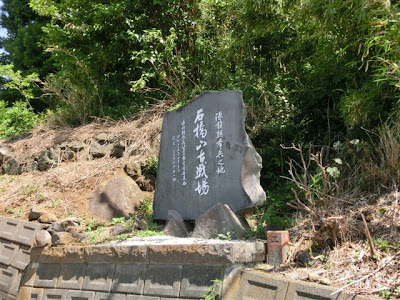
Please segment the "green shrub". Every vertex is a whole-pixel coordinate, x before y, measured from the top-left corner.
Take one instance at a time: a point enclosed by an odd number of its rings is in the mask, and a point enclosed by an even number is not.
[[[6,102],[0,100],[0,138],[11,137],[27,131],[33,128],[39,119],[37,115],[29,108],[27,103],[22,101],[15,102],[12,106],[8,107],[7,106]]]

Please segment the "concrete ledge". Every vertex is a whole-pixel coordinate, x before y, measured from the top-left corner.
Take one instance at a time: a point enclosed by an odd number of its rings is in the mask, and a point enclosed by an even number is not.
[[[250,263],[265,262],[266,252],[265,244],[261,242],[219,241],[221,242],[190,244],[148,245],[100,246],[82,246],[52,247],[47,249],[39,248],[33,248],[31,251],[31,262],[44,263],[133,263],[156,264],[219,264],[224,265],[238,263]]]

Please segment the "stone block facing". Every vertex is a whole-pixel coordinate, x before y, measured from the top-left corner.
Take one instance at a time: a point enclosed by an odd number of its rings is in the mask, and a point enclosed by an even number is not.
[[[19,300],[29,300],[27,299],[36,300],[41,300],[43,297],[44,289],[38,289],[30,287],[24,287],[21,287],[19,291],[16,299]]]
[[[127,293],[134,294],[142,294],[144,286],[145,279],[146,277],[147,265],[143,264],[117,264],[116,267],[113,282],[111,289],[111,292]]]
[[[147,275],[144,288],[144,295],[155,296],[165,296],[178,297],[180,288],[182,273],[182,265],[149,265],[147,271]]]
[[[95,292],[91,291],[85,291],[69,290],[66,296],[66,300],[94,300],[95,296]]]
[[[9,267],[5,265],[1,265],[0,268],[0,291],[14,295],[16,295],[18,291],[19,286],[21,279],[21,274],[16,269]]]
[[[15,242],[28,246],[31,246],[34,240],[36,233],[41,229],[40,225],[28,222],[21,222],[20,226],[17,228],[16,235],[14,239]]]
[[[57,284],[57,288],[66,289],[74,289],[78,290],[82,288],[84,278],[86,270],[87,265],[85,264],[62,264],[61,267],[60,273]]]
[[[126,295],[124,294],[110,293],[96,292],[94,300],[124,300],[126,299]]]
[[[59,264],[39,264],[36,272],[36,276],[34,280],[34,286],[37,287],[55,288],[57,284],[58,276],[59,278],[60,269],[61,265]]]
[[[141,296],[131,295],[127,295],[127,296],[126,300],[160,300],[162,299],[158,297],[148,296]],[[178,298],[165,298],[169,300],[177,299]]]
[[[224,272],[225,267],[219,266],[183,265],[183,268],[181,285],[179,297],[196,298],[202,299],[206,293],[213,284],[213,280],[223,280]],[[221,285],[217,285],[217,291],[220,292],[222,287]]]
[[[331,295],[331,293],[335,292],[337,289],[316,284],[305,282],[292,281],[289,285],[286,297],[286,299],[301,300],[336,300],[339,298],[339,294]]]
[[[68,290],[54,289],[45,289],[43,295],[42,300],[66,300]]]
[[[270,276],[264,276],[255,272],[244,272],[241,278],[240,283],[240,287],[238,292],[236,296],[236,300],[266,300],[264,299],[273,300],[284,300],[286,293],[289,284],[287,280],[281,279],[277,276],[273,278]],[[287,299],[294,300],[298,298],[285,298]]]
[[[18,245],[6,240],[2,240],[0,244],[0,263],[6,265],[10,265],[17,253],[19,249],[19,245]]]
[[[115,268],[115,264],[88,264],[85,277],[83,283],[82,289],[85,290],[108,292],[110,291],[114,274]]]
[[[20,225],[21,222],[17,220],[9,218],[1,218],[0,223],[0,238],[10,240],[8,241],[13,241],[16,236],[15,233],[16,235],[17,230]]]
[[[28,265],[29,265],[30,261],[30,246],[21,245],[17,251],[15,256],[11,263],[11,266],[21,271],[25,270]]]
[[[0,291],[0,300],[12,300],[16,299],[14,296],[8,295]]]

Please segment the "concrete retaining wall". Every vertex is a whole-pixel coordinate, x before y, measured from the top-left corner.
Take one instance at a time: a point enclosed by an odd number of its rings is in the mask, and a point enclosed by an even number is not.
[[[219,280],[224,283],[215,288],[220,292],[229,289],[231,279],[241,266],[265,261],[265,244],[261,242],[215,242],[209,243],[170,245],[105,246],[98,246],[54,247],[47,249],[33,248],[31,255],[31,271],[27,273],[22,283],[18,299],[77,299],[81,300],[108,299],[133,299],[144,300],[177,299],[202,299],[215,280]]]
[[[290,280],[273,273],[246,270],[244,267],[256,263],[265,262],[266,258],[265,244],[261,242],[238,242],[224,241],[209,243],[170,245],[102,246],[77,246],[44,248],[31,248],[35,235],[42,227],[38,224],[0,217],[0,300],[17,299],[58,300],[156,300],[179,299],[202,299],[215,280],[220,280],[223,284],[217,285],[216,290],[222,294],[222,298],[228,300],[312,300],[363,300],[372,298],[353,296],[342,293],[331,295],[336,289],[322,285]]]

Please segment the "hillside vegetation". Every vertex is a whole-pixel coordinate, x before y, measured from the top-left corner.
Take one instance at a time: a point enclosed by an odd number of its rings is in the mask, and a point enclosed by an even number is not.
[[[380,295],[385,298],[400,297],[399,244],[400,217],[398,189],[400,182],[400,3],[393,0],[206,0],[194,1],[170,0],[136,1],[86,0],[3,0],[1,24],[9,34],[0,41],[6,52],[0,55],[0,139],[12,147],[22,160],[52,147],[58,132],[84,140],[90,131],[129,130],[125,138],[140,141],[138,159],[155,158],[162,112],[179,107],[204,90],[241,89],[247,109],[246,129],[263,160],[261,183],[267,193],[268,201],[255,211],[253,234],[262,235],[264,225],[273,228],[291,228],[293,243],[291,259],[301,263],[296,254],[303,250],[311,257],[303,264],[340,286],[350,283],[354,291]],[[33,192],[23,196],[21,188],[37,175],[40,190],[55,191],[47,197],[61,199],[63,210],[69,210],[67,198],[78,190],[83,200],[85,189],[92,188],[97,181],[122,170],[125,160],[105,158],[100,162],[83,159],[44,172],[25,173],[16,178],[3,175],[0,187],[3,212],[10,204],[14,212],[23,201],[38,201]],[[49,182],[63,176],[59,168],[74,175],[64,184],[42,185],[40,176],[47,176]],[[97,174],[92,167],[98,164]]]

